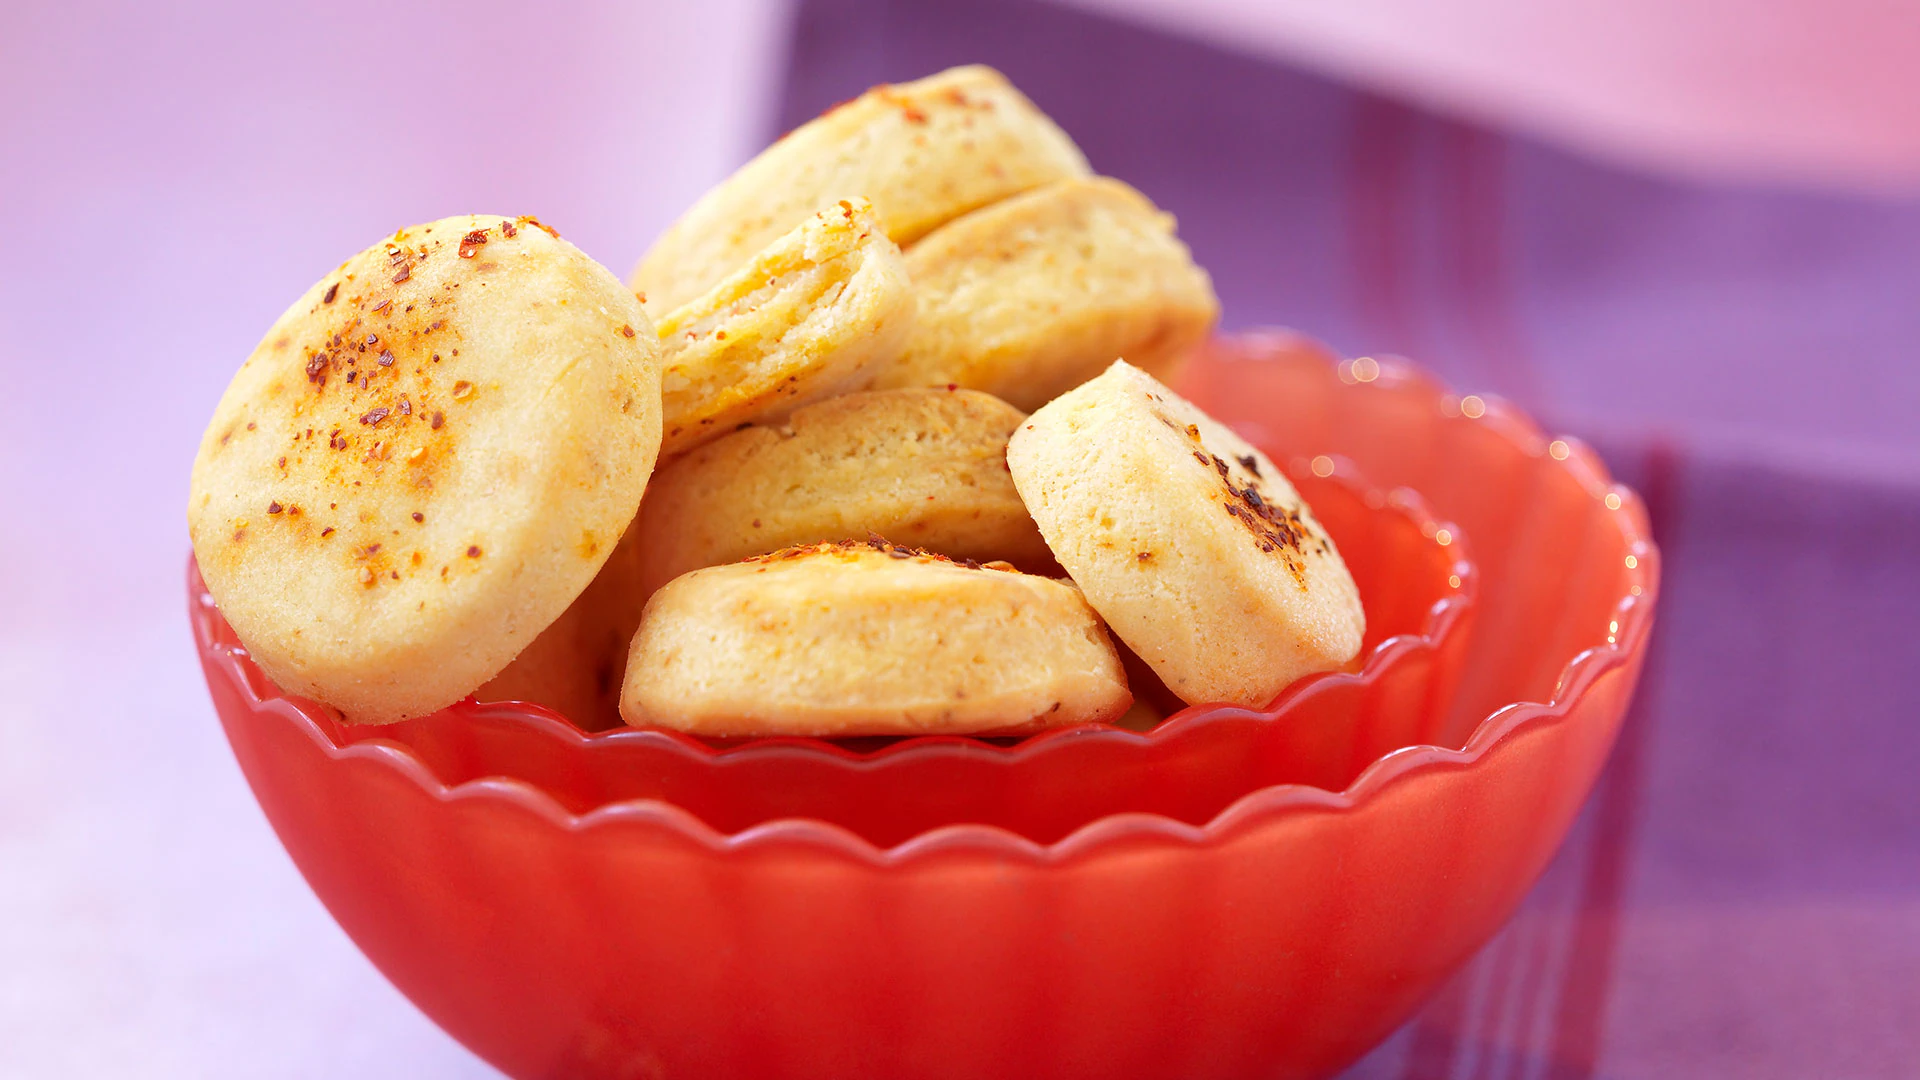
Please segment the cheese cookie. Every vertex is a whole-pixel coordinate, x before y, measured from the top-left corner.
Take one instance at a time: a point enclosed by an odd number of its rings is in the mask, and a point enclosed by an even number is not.
[[[1310,673],[1340,668],[1360,649],[1365,619],[1354,583],[1331,540],[1282,473],[1257,449],[1143,372],[1117,361],[1105,373],[1036,411],[1011,438],[1007,456],[1015,484],[1056,557],[1118,636],[1183,700],[1265,707],[1286,685]]]
[[[428,713],[462,698],[499,671],[572,602],[592,580],[636,510],[660,445],[659,343],[644,312],[618,279],[534,219],[463,215],[403,230],[341,264],[282,315],[234,376],[205,432],[192,472],[188,520],[197,563],[221,611],[266,673],[285,691],[333,705],[351,722],[387,722]]]
[[[958,384],[992,393],[1028,411],[1101,372],[1116,356],[1163,378],[1205,337],[1219,315],[1210,280],[1174,233],[1174,220],[1119,180],[1096,178],[1059,181],[975,211],[938,228],[907,251],[907,268],[919,298],[914,329],[897,361],[878,373],[878,387]]]
[[[637,526],[642,597],[683,573],[798,544],[859,538],[875,532],[955,559],[1005,560],[1027,569],[1049,568],[1054,562],[1006,471],[1005,442],[1026,415],[992,396],[969,390],[905,389],[851,394],[799,409],[783,427],[755,426],[733,432],[663,466],[649,487]]]
[[[662,726],[706,736],[811,735],[820,736],[1012,733],[1120,717],[1132,701],[1117,655],[1097,616],[1071,585],[1053,579],[960,563],[876,541],[796,548],[682,575],[652,596],[632,645],[621,706],[628,724]]]
[[[866,196],[874,202],[885,233],[902,247],[958,215],[1037,185],[1089,172],[1083,155],[1066,135],[997,72],[984,66],[954,68],[912,83],[878,86],[787,134],[698,201],[658,239],[634,272],[632,284],[652,312],[668,311],[700,295],[807,216],[839,199]]]
[[[658,325],[663,349],[663,455],[672,456],[749,422],[778,421],[798,405],[860,387],[876,364],[893,360],[910,329],[914,300],[899,250],[878,227],[871,205],[861,199],[842,201],[814,215],[699,298],[670,312]]]

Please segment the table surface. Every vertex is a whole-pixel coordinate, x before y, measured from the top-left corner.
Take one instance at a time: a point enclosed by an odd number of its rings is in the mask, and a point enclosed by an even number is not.
[[[1279,65],[1075,11],[1023,4],[808,0],[785,23],[774,0],[725,0],[662,14],[557,8],[529,35],[501,7],[490,20],[369,4],[325,17],[207,6],[167,18],[130,5],[29,15],[4,45],[5,115],[0,187],[14,213],[0,252],[0,914],[0,1074],[38,1077],[487,1076],[493,1072],[435,1029],[371,968],[313,898],[263,822],[221,738],[191,654],[181,592],[185,471],[208,408],[263,326],[323,268],[398,223],[476,208],[536,212],[620,271],[664,221],[763,137],[870,83],[975,58],[998,64],[1077,136],[1098,168],[1132,181],[1172,211],[1220,288],[1230,325],[1294,324],[1346,350],[1411,354],[1465,388],[1503,393],[1598,444],[1620,475],[1647,493],[1667,560],[1663,611],[1642,693],[1609,769],[1565,848],[1514,921],[1422,1014],[1351,1072],[1354,1077],[1908,1077],[1920,1055],[1920,737],[1910,721],[1920,713],[1920,379],[1920,203],[1657,180]],[[393,67],[391,81],[336,77],[290,56],[354,55],[369,27],[438,46]],[[317,124],[405,123],[401,146],[347,175],[304,134]],[[759,27],[746,48],[693,56],[682,43],[734,26]],[[401,106],[436,87],[445,108],[423,119]]]

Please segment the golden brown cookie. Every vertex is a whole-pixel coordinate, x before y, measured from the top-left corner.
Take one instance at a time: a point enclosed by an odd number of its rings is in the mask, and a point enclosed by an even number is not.
[[[352,722],[385,722],[421,715],[456,701],[497,673],[576,598],[598,571],[637,508],[660,444],[659,343],[641,307],[615,277],[534,219],[463,215],[403,230],[341,264],[284,313],[241,367],[216,408],[194,463],[188,517],[196,558],[219,608],[265,671],[283,690],[334,705]]]
[[[876,365],[893,361],[911,326],[914,298],[899,250],[878,228],[871,206],[863,199],[844,200],[809,218],[699,298],[671,312],[658,324],[663,348],[663,454],[671,457],[747,423],[777,421],[801,404],[860,388]]]
[[[1164,378],[1207,335],[1219,312],[1209,278],[1174,233],[1174,220],[1125,184],[1106,178],[1059,180],[970,213],[936,229],[907,251],[907,267],[918,297],[915,327],[897,361],[877,372],[876,387],[958,384],[995,394],[1030,411],[1100,372],[1117,357]]]
[[[632,285],[656,315],[696,298],[812,213],[840,199],[865,196],[874,202],[887,235],[903,247],[952,217],[1040,184],[1087,173],[1086,161],[1072,141],[999,73],[981,65],[954,68],[911,83],[877,87],[787,134],[694,204],[656,242],[633,274]]]
[[[1342,667],[1358,653],[1365,617],[1353,581],[1331,540],[1286,478],[1258,450],[1144,373],[1118,361],[1107,372],[1036,411],[1011,439],[1008,454],[1014,481],[1052,551],[1110,626],[1183,700],[1261,707],[1301,676]]]
[[[1119,717],[1131,701],[1117,656],[1097,616],[1070,584],[1006,569],[979,568],[877,542],[796,548],[682,575],[653,595],[632,645],[621,709],[629,724],[663,726],[706,736],[832,736],[1019,732]]]
[[[1053,559],[1013,485],[1005,460],[1006,440],[1026,415],[992,396],[969,390],[911,389],[851,394],[799,409],[785,426],[755,426],[731,433],[663,466],[651,483],[638,520],[640,578],[644,596],[685,572],[799,544],[859,538],[875,533],[958,559],[1005,560],[1032,571],[1050,567]]]

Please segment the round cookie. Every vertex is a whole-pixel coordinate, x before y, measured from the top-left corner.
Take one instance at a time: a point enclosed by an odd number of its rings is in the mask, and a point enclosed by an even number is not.
[[[851,394],[796,410],[785,427],[752,426],[724,436],[664,465],[650,484],[638,521],[641,597],[693,569],[726,563],[793,545],[858,538],[875,533],[957,559],[1005,560],[1032,571],[1052,567],[1052,557],[1015,489],[1006,466],[1005,443],[1026,415],[990,395],[968,390],[905,389]]]
[[[998,72],[980,65],[953,68],[912,83],[878,86],[788,133],[699,200],[657,240],[634,272],[632,284],[652,312],[668,311],[700,295],[807,216],[839,199],[865,195],[875,203],[886,234],[903,247],[950,218],[1029,188],[1065,177],[1087,175],[1087,162],[1071,140]]]
[[[237,372],[214,412],[193,467],[188,515],[195,556],[219,608],[266,673],[284,690],[335,706],[350,722],[388,722],[428,713],[460,699],[494,675],[564,611],[594,577],[638,507],[660,443],[659,346],[648,318],[617,278],[532,218],[460,216],[402,230],[341,264],[284,313]]]
[[[777,421],[801,404],[861,387],[877,364],[892,361],[909,332],[915,300],[900,251],[879,229],[871,207],[864,199],[843,200],[812,216],[699,298],[669,313],[658,326],[663,352],[663,455],[673,456],[749,422]]]
[[[1015,483],[1052,551],[1114,631],[1182,700],[1264,707],[1288,684],[1307,674],[1342,667],[1359,652],[1365,618],[1354,583],[1331,540],[1288,481],[1257,449],[1143,372],[1117,361],[1105,373],[1036,411],[1009,440],[1008,459]]]
[[[992,393],[1029,411],[1097,374],[1117,356],[1164,378],[1206,337],[1219,312],[1210,280],[1174,233],[1174,220],[1119,180],[1066,179],[1013,197],[946,223],[907,250],[907,268],[919,298],[915,326],[898,360],[877,372],[875,387],[959,384]]]
[[[802,547],[686,574],[653,594],[632,645],[621,706],[628,724],[663,726],[705,736],[821,736],[1012,733],[1120,717],[1132,702],[1118,658],[1098,618],[1070,584],[1014,571],[965,565],[877,541]]]
[[[630,526],[598,574],[579,597],[498,674],[473,693],[479,701],[523,701],[539,704],[559,713],[584,730],[595,731],[620,726],[619,701],[628,651],[647,593],[639,587],[638,526]]]

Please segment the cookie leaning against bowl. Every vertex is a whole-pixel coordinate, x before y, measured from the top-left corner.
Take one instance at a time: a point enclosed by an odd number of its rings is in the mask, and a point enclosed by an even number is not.
[[[1011,439],[1007,455],[1015,484],[1057,558],[1119,637],[1182,699],[1264,707],[1288,684],[1307,674],[1339,668],[1358,654],[1365,618],[1354,584],[1335,546],[1290,484],[1257,449],[1146,374],[1117,361],[1105,373],[1036,411]]]
[[[659,346],[646,315],[616,277],[532,219],[463,215],[404,230],[344,262],[283,314],[235,375],[206,429],[193,469],[188,518],[196,559],[219,608],[263,669],[284,690],[335,706],[352,722],[385,722],[425,714],[458,700],[499,671],[582,592],[635,512],[659,448]]]
[[[1208,277],[1175,234],[1173,219],[1119,180],[1068,179],[1023,193],[953,220],[907,250],[907,268],[919,298],[915,326],[899,359],[877,373],[876,387],[959,384],[993,393],[1028,411],[1099,373],[1117,356],[1163,378],[1202,341],[1218,317],[1218,303]]]
[[[663,466],[650,484],[637,523],[642,598],[682,573],[800,544],[841,540],[876,533],[956,559],[1003,560],[1036,571],[1054,567],[1052,557],[1014,487],[1006,466],[1005,443],[1026,415],[990,395],[962,389],[905,389],[851,394],[798,409],[785,426],[752,426],[721,437]]]
[[[1069,583],[1004,569],[978,567],[876,541],[800,547],[686,574],[653,594],[632,645],[621,713],[630,724],[662,726],[707,736],[820,736],[1013,733],[1120,717],[1132,702],[1116,653],[1097,616]]]
[[[998,72],[980,65],[953,68],[912,83],[878,86],[787,134],[698,201],[657,240],[634,272],[632,284],[655,314],[694,299],[813,212],[837,199],[864,196],[873,200],[888,236],[903,246],[959,214],[1038,185],[1088,172],[1087,162],[1071,140]]]
[[[746,423],[776,421],[801,404],[855,389],[869,381],[872,367],[893,360],[910,329],[915,299],[898,248],[881,232],[866,199],[844,200],[812,216],[701,297],[669,313],[658,325],[663,348],[663,454],[671,457]]]

